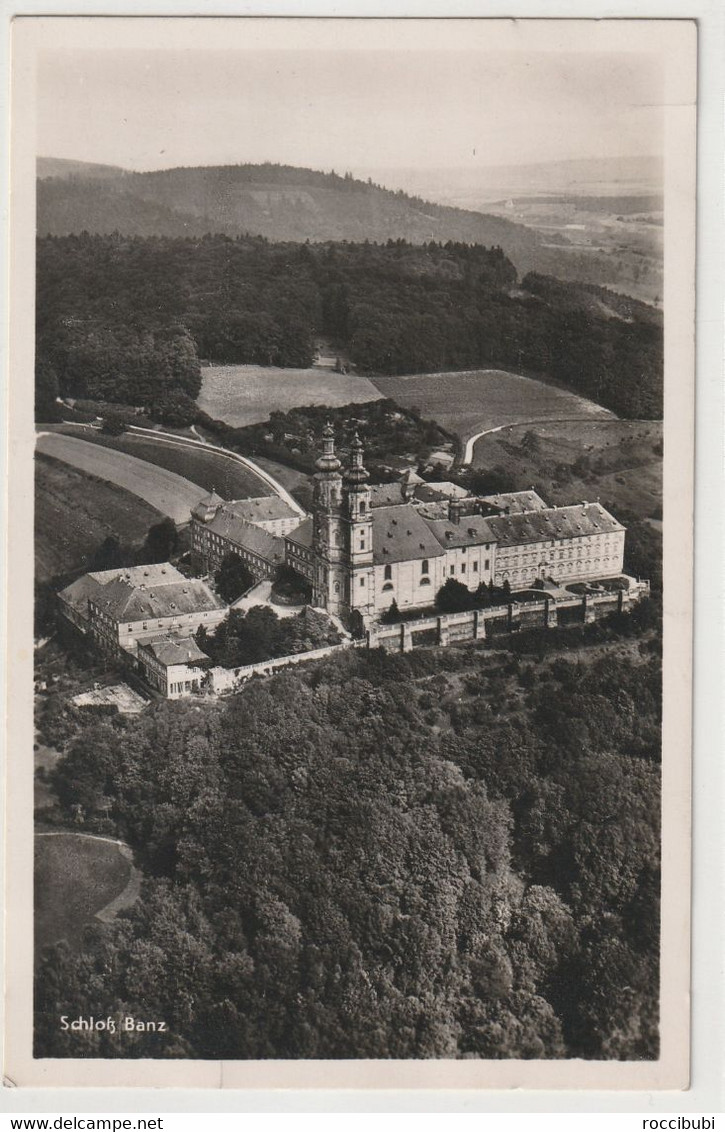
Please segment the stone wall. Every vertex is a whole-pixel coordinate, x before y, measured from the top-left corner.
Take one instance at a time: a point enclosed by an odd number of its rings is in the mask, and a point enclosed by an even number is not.
[[[649,593],[649,583],[632,580],[628,590],[599,594],[575,595],[556,599],[542,594],[542,600],[512,602],[505,605],[406,621],[392,625],[374,625],[367,634],[368,647],[382,647],[390,651],[408,651],[416,647],[431,646],[441,647],[458,642],[484,639],[488,636],[541,627],[555,627],[561,624],[589,623],[617,611],[625,611]]]

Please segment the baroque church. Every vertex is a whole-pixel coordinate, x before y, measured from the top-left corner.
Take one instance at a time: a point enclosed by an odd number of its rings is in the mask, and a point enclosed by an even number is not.
[[[226,503],[213,493],[200,502],[192,513],[192,560],[199,573],[213,573],[230,552],[244,559],[256,579],[273,578],[283,564],[292,568],[310,583],[313,605],[327,610],[352,627],[368,627],[395,602],[401,612],[432,607],[439,590],[450,577],[475,592],[481,584],[520,591],[542,581],[554,589],[571,583],[619,577],[623,570],[625,527],[597,502],[551,508],[534,490],[473,498],[460,485],[427,483],[410,470],[396,484],[370,485],[361,439],[355,434],[346,468],[335,451],[334,429],[328,425],[323,432],[323,451],[316,463],[312,515],[301,521],[284,502],[273,497]]]

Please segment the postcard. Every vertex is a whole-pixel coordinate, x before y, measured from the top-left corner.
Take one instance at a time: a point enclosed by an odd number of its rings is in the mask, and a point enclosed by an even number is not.
[[[696,24],[686,20],[20,17],[13,23],[11,183],[8,810],[6,1076],[13,1084],[114,1086],[681,1089],[689,1082],[690,783],[694,350]]]

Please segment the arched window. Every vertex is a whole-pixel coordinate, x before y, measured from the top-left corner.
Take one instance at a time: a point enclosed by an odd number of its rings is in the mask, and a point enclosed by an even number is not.
[[[366,506],[365,501],[361,500],[359,506],[359,511],[361,515],[365,513],[366,509]]]
[[[422,560],[421,567],[421,574],[428,574],[429,570],[429,564],[428,560]]]
[[[386,564],[384,568],[384,580],[388,580],[392,579],[392,567],[390,564]]]
[[[334,584],[334,593],[339,596],[340,590],[340,584],[337,580]]]
[[[382,588],[383,592],[388,591],[392,591],[394,587],[393,586],[392,582],[387,582],[389,583],[384,584]]]

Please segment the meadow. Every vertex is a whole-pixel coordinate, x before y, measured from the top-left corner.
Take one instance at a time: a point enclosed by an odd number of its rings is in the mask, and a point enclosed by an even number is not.
[[[581,420],[515,426],[484,436],[475,443],[473,451],[473,467],[480,469],[502,468],[521,490],[535,484],[540,494],[553,504],[562,505],[579,500],[600,501],[613,507],[615,513],[630,513],[657,524],[662,505],[662,421]]]
[[[463,442],[484,430],[524,422],[566,418],[611,418],[615,415],[595,403],[568,391],[527,377],[501,370],[478,370],[389,377],[375,377],[375,384],[382,394],[407,408],[417,407],[423,417],[434,419],[444,428],[460,437]]]
[[[35,844],[35,942],[38,949],[64,939],[72,946],[80,943],[84,926],[123,891],[131,876],[131,863],[120,851],[119,842],[68,832],[37,834]]]
[[[266,421],[272,411],[285,411],[300,406],[321,405],[340,406],[355,402],[361,403],[380,399],[382,395],[370,379],[355,375],[342,375],[320,368],[301,369],[269,367],[254,365],[208,366],[202,370],[202,388],[197,401],[198,407],[212,418],[239,427]]]
[[[36,450],[112,483],[130,492],[179,524],[188,523],[192,509],[204,494],[203,488],[185,477],[123,452],[103,449],[86,438],[46,432],[37,435]]]
[[[63,574],[88,568],[90,558],[107,537],[116,536],[123,545],[134,545],[142,543],[150,526],[163,520],[163,514],[130,492],[39,452],[35,461],[35,558],[36,580],[42,582]]]
[[[228,500],[268,495],[270,490],[267,484],[243,465],[220,454],[189,445],[127,432],[117,437],[76,426],[62,426],[57,431],[76,436],[93,443],[137,458],[181,476],[207,491],[216,490],[219,495]]]

